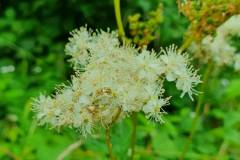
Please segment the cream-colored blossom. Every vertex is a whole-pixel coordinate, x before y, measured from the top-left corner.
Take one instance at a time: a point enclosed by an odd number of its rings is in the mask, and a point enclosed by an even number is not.
[[[186,53],[182,53],[178,51],[176,46],[173,45],[166,49],[167,50],[162,50],[163,55],[160,55],[160,59],[161,59],[163,64],[165,64],[164,71],[166,78],[167,81],[175,81],[177,89],[182,91],[181,97],[182,97],[187,93],[192,100],[194,100],[193,99],[192,95],[197,93],[194,89],[195,86],[199,83],[200,83],[200,77],[198,76],[196,72],[189,63],[189,59]]]
[[[165,121],[162,118],[161,114],[166,113],[162,108],[164,106],[168,105],[168,99],[160,99],[157,97],[152,97],[147,103],[147,104],[143,106],[143,111],[149,119],[153,119],[153,120],[161,123]]]
[[[215,36],[211,36],[209,35],[202,39],[203,40],[199,43],[193,42],[193,43],[189,49],[199,58],[204,59],[205,63],[206,62],[210,59],[220,66],[225,65],[234,67],[234,69],[239,71],[240,69],[238,66],[239,60],[236,48],[235,47],[231,45],[230,41],[231,37],[235,36],[240,37],[240,15],[235,15],[230,18],[220,26],[217,28]],[[204,57],[198,56],[202,54],[205,53]]]
[[[106,32],[102,31],[92,32],[83,27],[78,30],[73,31],[69,42],[66,46],[66,54],[70,55],[76,73],[71,80],[71,85],[62,89],[56,93],[56,95],[51,97],[41,96],[36,100],[33,106],[40,124],[49,124],[53,127],[58,127],[67,126],[76,128],[83,134],[90,134],[95,126],[101,125],[105,127],[135,112],[141,112],[145,114],[147,118],[154,120],[158,122],[163,122],[162,115],[164,112],[162,108],[168,104],[169,98],[163,97],[164,90],[163,82],[165,79],[169,81],[175,81],[177,89],[182,90],[182,96],[186,93],[191,97],[195,93],[193,87],[200,82],[199,77],[189,64],[189,60],[187,56],[177,51],[176,47],[172,46],[158,53],[144,49],[140,50],[128,45],[120,45],[116,32]]]

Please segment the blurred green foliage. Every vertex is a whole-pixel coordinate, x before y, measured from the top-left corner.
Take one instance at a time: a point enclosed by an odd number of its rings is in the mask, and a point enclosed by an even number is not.
[[[52,93],[53,89],[57,84],[66,83],[73,71],[67,62],[68,57],[64,56],[64,46],[71,30],[86,24],[91,28],[116,29],[113,2],[109,0],[102,1],[96,0],[39,0],[35,1],[23,0],[0,0],[0,7],[0,105],[0,160],[53,160],[69,145],[81,137],[76,133],[67,129],[59,132],[37,127],[31,112],[31,98],[37,96],[42,92]],[[204,110],[199,124],[190,149],[185,158],[189,159],[208,159],[237,160],[240,156],[240,91],[240,76],[226,69],[216,67],[207,85],[208,91],[204,99]],[[136,159],[147,160],[165,160],[177,159],[191,129],[191,125],[194,114],[194,107],[196,102],[178,98],[178,93],[170,83],[168,93],[173,95],[171,102],[172,106],[165,107],[168,113],[165,117],[166,124],[156,125],[146,120],[142,115],[138,115],[136,154]],[[159,46],[165,46],[172,43],[180,45],[188,24],[187,20],[178,13],[175,1],[165,0],[154,0],[150,1],[136,0],[123,0],[122,5],[123,22],[127,27],[127,16],[139,12],[145,16],[161,2],[163,6],[163,22],[158,29],[160,35],[150,46],[158,50]],[[83,139],[83,145],[70,154],[67,159],[107,159],[107,149],[104,142],[104,131],[99,130],[94,137]],[[112,140],[114,153],[120,159],[127,159],[129,149],[131,130],[131,124],[129,119],[115,125],[112,131]]]

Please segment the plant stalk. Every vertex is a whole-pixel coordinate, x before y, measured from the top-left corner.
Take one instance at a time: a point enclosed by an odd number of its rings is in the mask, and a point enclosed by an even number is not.
[[[191,44],[193,41],[193,37],[190,37],[186,39],[183,44],[180,48],[179,50],[182,51],[186,50]]]
[[[80,140],[77,141],[71,144],[58,156],[57,160],[63,160],[76,149],[82,144],[82,141]]]
[[[207,82],[209,78],[210,74],[212,70],[213,64],[210,62],[208,62],[208,65],[206,70],[204,74],[203,81],[201,85],[200,92],[195,110],[195,116],[192,123],[192,127],[186,143],[185,144],[182,152],[179,158],[179,160],[184,160],[186,154],[188,150],[190,145],[191,145],[193,137],[194,134],[196,129],[198,120],[201,114],[200,115],[200,111],[201,111],[204,98],[204,92],[206,88]]]
[[[222,158],[225,154],[228,147],[228,145],[229,145],[227,140],[224,140],[221,145],[217,156],[216,160],[221,160],[221,156]]]
[[[134,160],[135,148],[136,138],[136,134],[137,120],[137,113],[133,113],[132,118],[131,116],[132,122],[132,127],[131,142],[131,155],[130,159],[133,160]]]
[[[122,41],[124,41],[125,33],[122,21],[121,15],[120,4],[120,0],[114,0],[114,5],[115,15],[117,23],[119,35]],[[137,114],[135,113],[134,112],[131,118],[132,118],[132,127],[131,144],[131,155],[130,159],[133,160],[134,158],[135,151],[136,135],[137,118]]]
[[[124,39],[125,35],[124,29],[121,16],[120,4],[120,0],[114,0],[114,5],[115,15],[117,23],[119,35],[122,40]]]
[[[108,148],[109,156],[109,160],[114,160],[114,157],[112,151],[112,146],[110,134],[110,126],[106,128],[106,143]]]

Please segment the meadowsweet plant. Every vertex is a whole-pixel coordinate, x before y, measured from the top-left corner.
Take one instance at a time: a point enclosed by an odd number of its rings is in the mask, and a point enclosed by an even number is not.
[[[193,42],[191,46],[190,47],[190,51],[198,58],[202,58],[203,62],[207,62],[211,60],[218,66],[232,66],[235,70],[239,71],[240,69],[240,57],[238,48],[234,44],[235,40],[240,37],[240,15],[234,15],[216,29],[216,33],[215,36],[209,35],[202,39],[202,41],[198,43],[199,42]]]
[[[175,82],[176,88],[182,92],[181,97],[186,94],[193,100],[192,96],[197,93],[194,87],[200,83],[200,78],[197,73],[189,63],[189,59],[186,53],[182,53],[178,51],[176,46],[174,45],[162,50],[157,54],[154,50],[150,51],[145,48],[138,49],[131,45],[120,44],[117,33],[108,31],[94,31],[85,27],[81,28],[72,32],[66,47],[66,54],[71,56],[70,62],[72,63],[76,74],[72,76],[71,84],[59,90],[52,96],[42,95],[35,99],[33,107],[40,125],[47,124],[54,128],[68,127],[77,129],[84,135],[91,134],[98,125],[107,128],[115,122],[120,120],[137,112],[145,114],[146,118],[160,123],[164,122],[162,116],[165,113],[163,107],[169,104],[170,97],[164,97],[164,81]]]
[[[213,1],[209,0],[189,0],[185,1],[177,0],[180,11],[182,13],[189,19],[190,23],[188,30],[186,33],[184,42],[180,49],[183,50],[188,49],[192,54],[197,59],[203,70],[203,82],[200,88],[201,93],[208,93],[207,85],[210,79],[212,71],[216,68],[220,69],[219,65],[220,66],[228,66],[233,67],[235,71],[239,71],[240,61],[239,51],[240,23],[239,9],[240,4],[240,0],[234,0],[230,1],[226,0]],[[185,159],[186,154],[192,142],[198,121],[201,117],[201,112],[204,102],[204,94],[198,96],[197,103],[195,109],[195,116],[192,123],[192,127],[184,146],[182,152],[179,157],[179,160]]]
[[[72,0],[57,4],[53,1],[39,0],[30,2],[9,0],[0,2],[0,53],[0,160],[68,160],[88,159],[105,160],[212,160],[240,160],[240,28],[240,0],[132,0],[122,1],[122,9],[120,4],[121,0],[108,0],[99,2],[99,0]],[[70,31],[75,24],[87,24],[70,32],[68,40],[65,31]],[[91,29],[90,25],[108,28],[113,29]]]
[[[213,33],[216,29],[230,17],[232,16],[240,13],[239,6],[240,8],[240,1],[238,0],[215,0],[217,1],[211,0],[177,0],[178,4],[179,10],[182,13],[187,17],[190,22],[189,29],[188,27],[188,31],[186,34],[187,38],[193,39],[197,41],[201,40],[203,38],[208,35]]]

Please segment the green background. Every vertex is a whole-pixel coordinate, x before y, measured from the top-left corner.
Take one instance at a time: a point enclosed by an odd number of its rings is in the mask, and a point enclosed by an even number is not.
[[[9,160],[13,159],[26,160],[53,160],[70,144],[80,138],[84,142],[81,146],[69,155],[67,159],[75,160],[82,159],[93,159],[100,160],[107,159],[107,148],[105,143],[103,130],[99,130],[91,137],[83,138],[76,132],[69,129],[59,131],[51,130],[46,127],[38,127],[35,123],[31,109],[31,100],[41,93],[52,94],[57,85],[68,81],[73,71],[68,61],[69,57],[64,54],[64,47],[68,40],[70,30],[86,25],[92,28],[101,28],[105,30],[109,27],[112,31],[117,28],[114,14],[113,1],[109,0],[6,0],[0,0],[0,160]],[[220,159],[240,160],[240,106],[239,102],[240,92],[240,75],[228,68],[215,68],[207,84],[207,91],[204,98],[204,110],[191,146],[185,159],[217,159],[223,148],[227,147]],[[164,116],[165,124],[155,124],[146,120],[144,116],[139,114],[138,119],[136,150],[136,159],[147,160],[172,160],[177,159],[190,132],[196,101],[191,102],[188,98],[179,98],[179,93],[172,84],[167,84],[167,94],[172,96],[171,105],[164,109],[169,113]],[[173,43],[181,45],[188,23],[187,19],[178,12],[175,0],[121,0],[121,8],[124,25],[127,29],[127,16],[139,12],[144,16],[161,2],[163,6],[163,23],[158,27],[160,35],[157,41],[152,42],[149,46],[158,50],[160,46],[164,47]],[[112,140],[114,153],[118,158],[123,160],[128,159],[128,151],[130,143],[131,127],[130,119],[116,124],[112,130]],[[195,62],[194,66],[199,67]]]

